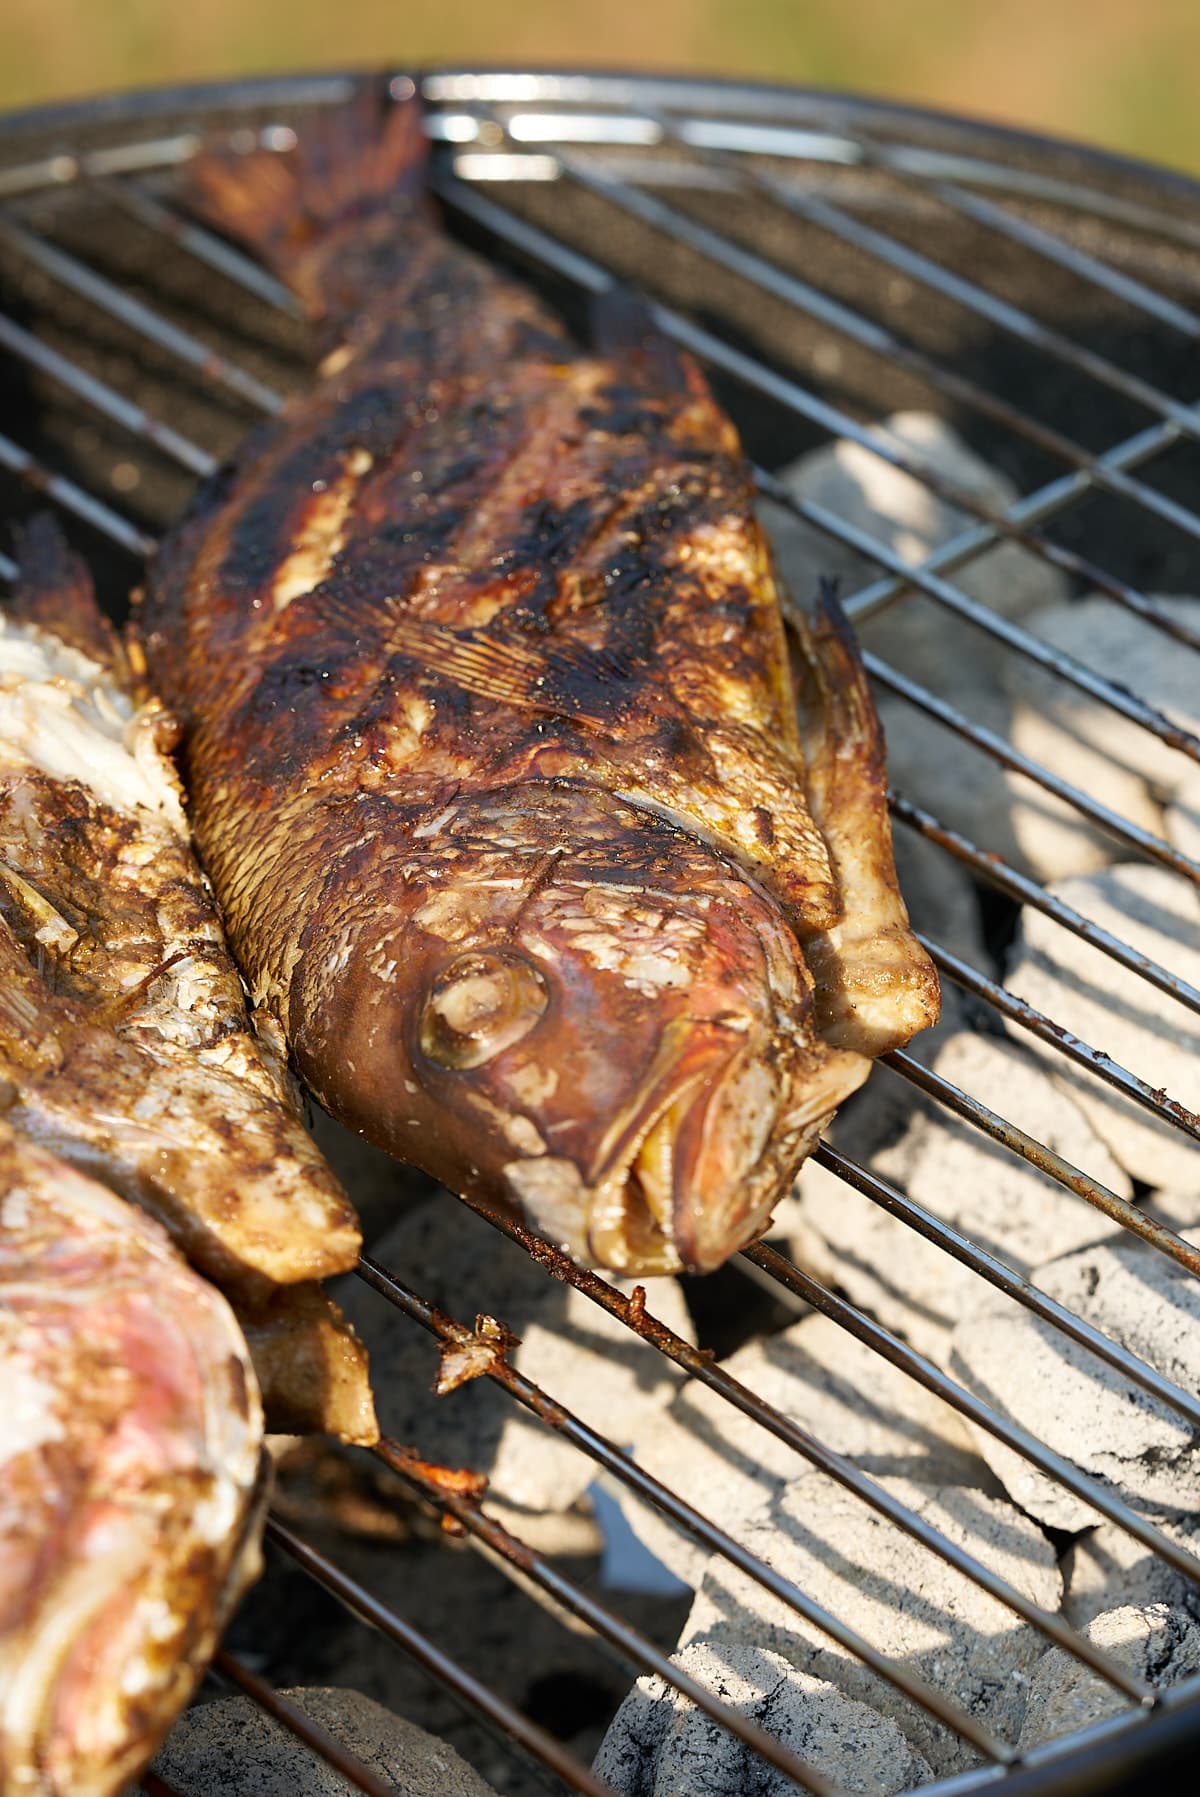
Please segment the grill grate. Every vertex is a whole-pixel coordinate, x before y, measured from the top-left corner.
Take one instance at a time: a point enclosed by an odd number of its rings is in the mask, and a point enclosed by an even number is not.
[[[972,520],[917,565],[756,465],[759,489],[810,528],[882,569],[843,601],[860,622],[917,593],[1195,763],[1200,740],[1149,704],[974,600],[954,579],[997,542],[1010,541],[1119,604],[1192,654],[1200,634],[1145,596],[1156,578],[1195,588],[1200,518],[1185,499],[1200,411],[1178,397],[1200,329],[1200,209],[1190,184],[1062,146],[826,95],[652,79],[456,72],[425,77],[438,192],[456,229],[536,274],[567,307],[639,274],[660,328],[706,363],[759,463],[833,437],[910,476]],[[210,473],[255,417],[275,414],[303,375],[293,301],[265,272],[172,209],[171,177],[209,127],[258,134],[282,147],[304,111],[346,97],[351,83],[333,78],[168,94],[13,120],[0,140],[0,268],[11,280],[11,304],[0,316],[0,370],[11,437],[0,434],[0,509],[14,514],[47,497],[75,520],[82,543],[117,601],[196,478]],[[1118,1715],[1030,1752],[1022,1762],[969,1711],[875,1648],[500,1357],[487,1376],[615,1479],[808,1620],[979,1751],[983,1768],[924,1787],[947,1797],[995,1785],[1030,1792],[1083,1773],[1102,1750],[1110,1772],[1200,1728],[1200,1677],[1159,1692],[989,1567],[597,1275],[578,1269],[512,1221],[486,1212],[487,1220],[696,1380],[912,1536],[1106,1681],[1124,1700]],[[582,1622],[628,1666],[665,1677],[805,1790],[831,1794],[829,1780],[671,1663],[649,1637],[394,1443],[378,1452],[421,1501],[521,1582]],[[1191,1578],[1200,1581],[1200,1561],[1116,1496],[777,1251],[759,1244],[743,1257],[760,1280],[818,1310]],[[822,1166],[1188,1422],[1200,1427],[1200,1401],[841,1149],[822,1144]],[[601,1796],[608,1788],[540,1725],[447,1654],[328,1555],[275,1517],[268,1540],[573,1791]],[[885,1057],[892,1073],[1196,1275],[1200,1256],[1191,1243],[908,1054]],[[1198,863],[873,655],[876,683],[1105,831],[1129,853],[1200,884]],[[1195,1013],[1200,991],[934,816],[917,795],[895,794],[893,817],[1008,900],[1030,906]],[[861,420],[917,393],[978,421],[996,458],[1016,472],[1022,497],[1000,510]],[[1200,1117],[940,945],[925,942],[945,976],[998,1017],[1030,1033],[1179,1133],[1200,1140]],[[232,1654],[215,1668],[368,1793],[387,1787]],[[447,1345],[473,1334],[367,1256],[359,1273],[380,1297]],[[197,293],[198,278],[240,295],[237,324]],[[987,377],[973,345],[981,329],[1002,346]],[[1074,334],[1062,323],[1068,297],[1089,325]],[[919,290],[932,308],[928,331],[909,303]],[[1053,323],[1015,292],[1047,296]],[[960,254],[936,260],[928,246],[950,242]]]

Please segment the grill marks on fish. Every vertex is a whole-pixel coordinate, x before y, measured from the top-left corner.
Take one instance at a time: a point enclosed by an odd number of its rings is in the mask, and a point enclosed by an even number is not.
[[[746,471],[723,444],[730,433],[706,396],[644,392],[640,411],[629,413],[636,378],[615,384],[608,364],[561,361],[511,370],[501,405],[439,372],[432,390],[391,406],[391,418],[420,416],[415,427],[366,432],[363,416],[383,413],[376,368],[357,373],[339,398],[317,393],[310,429],[254,453],[255,477],[242,502],[217,512],[195,563],[228,599],[201,628],[215,666],[230,662],[234,692],[220,702],[222,735],[245,750],[240,776],[277,797],[307,768],[328,782],[376,791],[413,770],[478,775],[587,778],[658,796],[711,834],[777,891],[805,932],[832,922],[837,902],[822,839],[806,810],[769,562],[750,513]],[[291,600],[286,634],[273,628],[280,580],[289,581],[308,490],[333,491],[355,456],[373,458],[339,516],[338,545],[324,578]],[[219,753],[201,707],[189,757],[197,781]],[[410,744],[406,703],[417,685],[430,701],[425,727]],[[650,442],[623,435],[633,420],[658,432]],[[771,812],[774,840],[767,842],[755,808]],[[169,583],[180,557],[169,553],[162,576]]]
[[[251,442],[162,546],[138,621],[151,665],[186,725],[184,752],[198,838],[250,988],[278,1016],[308,1081],[342,1118],[461,1189],[519,1197],[575,1247],[621,1267],[712,1266],[754,1233],[826,1117],[889,1035],[890,989],[908,994],[890,1020],[893,1043],[936,1014],[936,981],[901,919],[868,696],[841,710],[814,689],[802,746],[774,577],[737,438],[692,361],[661,342],[637,308],[614,308],[603,353],[581,354],[534,295],[443,236],[420,189],[420,130],[414,108],[387,109],[367,87],[352,106],[320,117],[291,155],[204,153],[191,176],[201,211],[266,256],[308,304],[328,349],[317,386]],[[873,931],[882,918],[893,935],[871,1030],[855,1031]],[[595,1143],[618,1114],[627,1164],[596,1172]],[[864,852],[832,814],[843,804],[871,838]],[[651,1102],[643,1085],[652,1066],[680,1088]],[[519,1009],[541,982],[547,997],[538,1017]],[[867,694],[860,665],[830,672]]]
[[[274,610],[281,611],[296,598],[314,589],[328,574],[344,542],[343,527],[353,502],[356,484],[372,465],[372,457],[365,449],[352,450],[338,476],[331,483],[317,482],[305,504],[294,534],[294,547],[275,573],[271,590]]]

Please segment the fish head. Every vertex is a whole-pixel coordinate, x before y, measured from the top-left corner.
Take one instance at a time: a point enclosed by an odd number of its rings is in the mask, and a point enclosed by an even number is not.
[[[538,1232],[583,1261],[631,1274],[711,1269],[760,1233],[824,1120],[867,1071],[860,1057],[829,1050],[814,1032],[811,981],[797,939],[773,901],[741,870],[705,843],[620,798],[564,783],[458,798],[434,824],[400,889],[390,892],[374,943],[358,945],[320,1005],[326,1043],[341,1042],[340,1090],[318,1094],[345,1120],[454,1189],[518,1206]]]

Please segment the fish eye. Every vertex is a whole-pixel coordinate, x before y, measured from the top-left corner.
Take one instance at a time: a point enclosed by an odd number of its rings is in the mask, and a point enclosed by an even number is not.
[[[435,977],[423,1009],[420,1024],[420,1047],[427,1059],[438,1066],[455,1071],[476,1068],[525,1036],[546,1010],[549,995],[542,977],[526,959],[507,950],[466,953],[456,958]]]

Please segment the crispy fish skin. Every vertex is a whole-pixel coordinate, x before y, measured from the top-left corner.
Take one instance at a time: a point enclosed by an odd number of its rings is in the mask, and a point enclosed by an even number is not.
[[[290,1395],[273,1362],[272,1408],[358,1440],[376,1439],[362,1349],[314,1280],[353,1267],[361,1238],[343,1192],[302,1125],[280,1056],[250,1028],[241,981],[224,940],[216,908],[190,845],[177,782],[166,752],[176,726],[155,702],[134,707],[117,644],[95,604],[86,573],[47,521],[37,522],[21,542],[22,581],[12,610],[0,617],[0,1074],[9,1122],[160,1217],[191,1261],[230,1294],[257,1342],[280,1332],[286,1312],[294,1345],[304,1348]],[[351,1403],[351,1366],[358,1367],[356,1395]]]
[[[76,1110],[91,1164],[111,1185],[160,1214],[200,1269],[232,1289],[240,1282],[262,1297],[276,1284],[314,1278],[352,1267],[360,1241],[350,1204],[297,1120],[278,1065],[250,1028],[239,976],[226,948],[216,907],[191,850],[178,782],[167,752],[177,728],[156,702],[133,705],[119,666],[69,646],[89,636],[97,648],[103,623],[81,566],[45,522],[18,545],[23,584],[0,622],[0,960],[6,969],[0,1008],[0,1062],[20,1089],[11,1121],[67,1153]],[[33,609],[43,623],[21,621]]]
[[[758,1233],[819,1129],[880,1053],[937,1015],[934,972],[898,917],[867,1030],[848,1017],[830,1041],[806,945],[817,944],[825,979],[861,954],[891,851],[869,696],[858,664],[851,740],[833,742],[820,694],[807,726],[876,795],[856,812],[872,835],[869,855],[842,846],[867,916],[843,945],[845,907],[821,809],[847,782],[808,779],[772,566],[737,438],[697,369],[626,315],[610,355],[582,355],[530,293],[445,238],[420,195],[420,118],[411,106],[382,116],[367,93],[356,106],[318,121],[293,154],[202,155],[191,180],[201,211],[256,246],[302,295],[332,346],[316,389],[252,439],[161,548],[139,618],[145,654],[181,721],[197,837],[253,995],[278,1018],[305,1078],[334,1114],[457,1189],[522,1204],[537,1225],[577,1254],[622,1270],[709,1269]]]
[[[226,1301],[186,1265],[158,1224],[0,1121],[0,1684],[0,1789],[9,1797],[114,1797],[149,1759],[195,1688],[235,1599],[259,1571],[263,1417],[250,1356]]]

